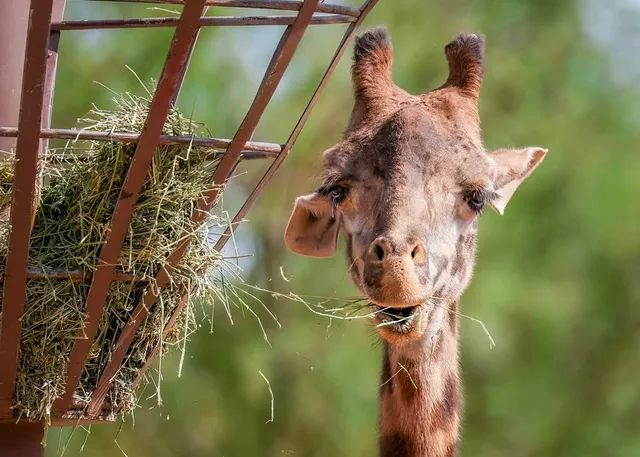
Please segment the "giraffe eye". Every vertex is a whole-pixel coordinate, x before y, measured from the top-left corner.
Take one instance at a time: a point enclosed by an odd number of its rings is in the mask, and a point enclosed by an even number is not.
[[[342,202],[345,198],[347,194],[347,190],[345,187],[341,186],[333,186],[329,191],[329,195],[335,204],[338,204]]]
[[[466,195],[465,199],[468,205],[473,211],[478,213],[482,211],[486,202],[486,197],[483,192],[478,190],[474,190]]]

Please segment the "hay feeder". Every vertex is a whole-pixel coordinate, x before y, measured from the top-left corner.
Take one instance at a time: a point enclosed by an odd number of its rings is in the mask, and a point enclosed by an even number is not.
[[[44,456],[43,443],[46,428],[106,423],[114,420],[125,406],[112,395],[117,373],[121,372],[136,335],[154,307],[172,287],[196,236],[193,232],[176,234],[171,250],[158,261],[159,266],[150,278],[147,271],[140,277],[117,268],[137,213],[141,208],[148,176],[163,145],[207,149],[216,161],[189,216],[191,227],[202,226],[223,190],[224,185],[241,160],[255,159],[270,160],[271,164],[215,245],[214,250],[219,252],[230,237],[232,227],[241,221],[293,146],[319,95],[357,29],[377,0],[368,0],[359,8],[324,3],[319,0],[110,0],[133,3],[160,3],[183,6],[179,17],[130,19],[63,20],[65,0],[3,0],[0,6],[0,60],[7,71],[0,73],[0,151],[15,147],[14,168],[10,187],[4,186],[0,219],[6,219],[6,247],[0,316],[0,456]],[[62,31],[132,28],[173,27],[175,31],[165,64],[138,131],[98,131],[49,128],[59,39]],[[41,179],[49,139],[85,139],[95,145],[126,145],[130,153],[119,189],[104,225],[104,239],[97,247],[88,269],[34,269],[32,252],[40,219],[53,205],[47,197]],[[167,122],[175,112],[173,106],[181,87],[201,27],[287,25],[247,114],[232,140],[195,136],[189,131],[167,131]],[[80,303],[80,322],[68,354],[59,354],[64,363],[62,391],[53,390],[50,404],[37,414],[23,414],[18,387],[23,374],[20,362],[28,321],[30,285],[40,280],[50,284],[60,279],[79,286],[73,298]],[[308,26],[317,24],[347,24],[346,32],[317,88],[285,144],[253,142],[252,135],[284,74]],[[107,357],[101,360],[96,378],[84,401],[78,401],[77,391],[96,346],[100,346],[100,319],[110,319],[109,294],[119,284],[135,284],[140,290],[132,299],[131,308]],[[187,302],[188,290],[177,288],[180,294],[161,323],[159,339],[148,345],[132,383],[134,391],[162,347],[162,338],[169,337]],[[298,14],[253,16],[205,16],[206,10],[217,6],[296,11]]]

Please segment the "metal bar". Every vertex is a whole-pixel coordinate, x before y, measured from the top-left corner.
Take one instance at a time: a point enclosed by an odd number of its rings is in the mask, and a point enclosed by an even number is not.
[[[206,0],[206,6],[218,6],[244,8],[279,10],[287,10],[296,11],[300,9],[303,3],[301,0]],[[321,1],[316,10],[318,13],[339,14],[350,16],[357,18],[360,14],[360,9],[355,7],[325,3]],[[127,3],[146,3],[176,5],[183,6],[184,0],[100,0],[105,1]]]
[[[12,423],[0,423],[0,448],[2,451],[2,457],[44,457],[44,448],[43,443],[45,436],[45,426],[44,422],[31,423],[26,422]],[[45,0],[37,0],[41,2]]]
[[[65,394],[54,403],[54,412],[68,409],[80,375],[96,334],[99,320],[109,288],[118,258],[140,190],[144,182],[146,171],[153,157],[171,106],[171,101],[178,86],[181,69],[186,63],[191,41],[195,39],[198,22],[204,9],[205,0],[191,0],[185,4],[161,75],[148,114],[112,218],[106,242],[102,248],[89,291],[84,312],[88,316],[80,337],[76,340],[69,360]]]
[[[78,152],[76,153],[62,153],[49,154],[46,160],[46,164],[54,164],[63,166],[70,161],[76,160],[81,161],[86,161],[90,160],[93,154],[89,152],[86,153]],[[252,151],[243,151],[240,157],[241,161],[266,160],[274,159],[277,157],[277,153],[272,152]],[[208,151],[202,155],[201,159],[194,158],[192,154],[189,159],[192,163],[200,161],[216,161],[223,157],[225,153],[222,151]]]
[[[0,409],[0,415],[9,415],[15,388],[18,350],[22,326],[22,317],[25,301],[25,288],[29,249],[34,191],[37,174],[38,153],[40,146],[39,132],[41,127],[48,40],[54,0],[32,0],[30,4],[30,18],[27,37],[20,112],[18,125],[20,133],[17,137],[15,175],[13,185],[10,219],[12,229],[9,235],[8,252],[4,276],[2,320],[0,331]]]
[[[183,296],[183,297],[174,311],[164,328],[162,336],[162,341],[166,340],[167,337],[175,325],[178,318],[183,311],[190,298],[188,293]],[[158,342],[147,357],[147,358],[143,366],[136,377],[132,386],[132,390],[135,391],[144,377],[144,375],[152,365],[161,348],[160,340]]]
[[[193,54],[196,45],[198,40],[201,28],[198,26],[196,29],[194,38],[191,42],[187,55],[187,59],[180,72],[177,87],[171,102],[171,106],[175,107],[177,100],[182,88]],[[205,6],[202,12],[201,16],[205,16],[209,8],[208,6]]]
[[[170,17],[155,17],[149,18],[103,19],[68,20],[52,23],[52,30],[58,31],[99,30],[112,29],[141,28],[176,27],[180,18]],[[227,16],[205,17],[200,19],[198,26],[202,27],[221,26],[271,26],[292,25],[296,18],[293,14],[288,16]],[[354,22],[358,19],[351,16],[343,15],[331,15],[319,14],[314,16],[310,23],[311,25],[332,24],[341,24]]]
[[[82,140],[107,141],[115,142],[134,143],[139,140],[140,134],[135,133],[94,131],[70,129],[42,129],[40,133],[40,138],[57,139]],[[208,138],[204,137],[178,136],[161,135],[158,144],[181,145],[188,145],[206,147],[214,149],[226,150],[231,143],[231,139]],[[274,157],[282,151],[283,145],[263,142],[248,142],[242,147],[243,151],[247,151],[262,152],[272,154],[264,157]],[[18,128],[0,127],[0,137],[17,137],[18,133]]]
[[[286,30],[265,73],[265,77],[248,112],[235,135],[225,155],[221,160],[213,176],[214,190],[206,193],[205,198],[200,201],[192,219],[197,223],[202,222],[217,199],[221,186],[228,178],[230,173],[236,166],[242,147],[250,137],[265,110],[285,72],[304,33],[309,25],[319,0],[305,0],[304,4],[297,16],[294,24]],[[95,388],[91,403],[87,410],[87,415],[93,417],[101,406],[113,378],[117,372],[139,327],[148,314],[162,288],[169,282],[171,273],[186,251],[190,243],[188,235],[169,256],[155,279],[155,287],[148,287],[141,302],[136,306],[128,323],[117,342],[110,360],[107,364]]]
[[[92,279],[93,275],[93,272],[86,272],[74,270],[64,270],[37,268],[29,268],[27,272],[27,279],[58,279],[77,280],[79,281]],[[147,276],[141,275],[137,275],[121,271],[115,271],[112,276],[113,281],[147,282],[151,279]]]
[[[83,416],[79,416],[78,418],[51,418],[51,426],[56,427],[72,427],[94,425],[107,424],[112,423],[116,421],[116,417],[100,417],[91,419]]]
[[[50,31],[45,76],[44,103],[43,101],[41,128],[49,128],[51,124],[53,94],[54,90],[58,59],[58,51],[60,36],[60,31]],[[37,177],[34,196],[31,223],[31,228],[33,227],[38,207],[40,203],[40,196],[42,187],[44,183],[44,176],[42,169],[45,165],[41,160],[38,165]],[[51,21],[59,21],[63,19],[66,0],[54,0]],[[41,143],[39,152],[39,156],[46,156],[48,149],[48,140],[44,139]]]
[[[312,109],[346,49],[347,46],[354,36],[359,26],[366,17],[371,9],[374,7],[378,0],[370,0],[365,3],[357,22],[350,25],[346,33],[317,88],[301,116],[292,133],[284,146],[282,151],[272,163],[227,228],[216,243],[214,249],[220,252],[230,237],[232,229],[244,218],[282,163],[295,143]]]
[[[58,58],[58,50],[60,38],[60,31],[51,31],[50,33],[47,58],[45,84],[45,106],[43,107],[42,122],[41,128],[48,129],[51,123],[52,107]],[[60,21],[63,19],[66,0],[54,0],[52,16],[52,22]],[[42,143],[42,153],[46,154],[49,142],[45,139]]]

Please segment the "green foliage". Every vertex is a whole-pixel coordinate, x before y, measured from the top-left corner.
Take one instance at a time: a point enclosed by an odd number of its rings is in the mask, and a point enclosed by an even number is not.
[[[462,302],[464,312],[485,322],[498,346],[491,351],[482,329],[471,321],[462,321],[462,361],[466,400],[462,455],[479,457],[548,456],[587,457],[640,455],[640,398],[638,394],[640,335],[640,234],[639,167],[638,88],[614,84],[605,51],[594,46],[579,15],[585,3],[530,0],[515,1],[405,0],[380,2],[365,25],[387,24],[392,34],[396,52],[394,79],[413,94],[438,86],[447,75],[442,46],[460,30],[481,31],[487,35],[487,60],[481,107],[486,147],[539,145],[550,149],[543,165],[516,193],[503,217],[486,213],[481,224],[481,247],[474,280]],[[233,311],[233,326],[222,309],[216,309],[213,335],[204,327],[192,337],[180,380],[175,373],[176,360],[164,360],[163,409],[139,409],[134,427],[128,421],[117,439],[130,457],[358,456],[376,454],[379,354],[374,333],[363,321],[339,322],[316,316],[299,303],[277,300],[264,293],[259,297],[278,315],[282,328],[263,319],[272,346],[267,345],[253,316]],[[275,291],[347,298],[354,296],[343,258],[312,260],[287,253],[281,237],[294,197],[315,188],[321,152],[338,139],[351,111],[349,63],[345,55],[288,160],[236,235],[241,250],[247,239],[255,246],[255,261],[246,263],[245,279]],[[242,119],[282,28],[209,29],[202,36],[179,104],[213,129],[213,135],[231,137]],[[157,30],[88,35],[63,35],[54,119],[56,126],[67,126],[105,94],[91,82],[94,78],[113,88],[135,90],[137,83],[123,67],[129,63],[143,79],[157,76],[171,34]],[[296,56],[285,88],[281,88],[258,129],[255,140],[284,141],[322,73],[343,26],[316,26]],[[116,426],[93,426],[82,456],[118,456]],[[225,198],[230,210],[244,196],[264,165],[244,165]],[[82,15],[166,14],[139,8],[113,11],[91,4]],[[77,456],[85,432],[76,430],[65,455]],[[50,431],[48,455],[57,455],[58,431]],[[271,399],[260,369],[273,388],[275,417],[270,423]],[[81,8],[70,1],[69,15]]]

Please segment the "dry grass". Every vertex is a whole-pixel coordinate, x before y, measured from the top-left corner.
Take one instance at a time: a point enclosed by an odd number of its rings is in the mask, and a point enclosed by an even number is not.
[[[196,226],[190,221],[197,201],[210,187],[209,181],[217,164],[207,159],[210,149],[172,145],[160,145],[147,172],[116,269],[135,275],[145,281],[119,281],[112,284],[99,325],[98,335],[93,345],[74,398],[81,406],[90,400],[93,389],[125,325],[148,285],[178,241],[187,233],[193,234],[194,239],[182,262],[139,330],[121,369],[113,381],[106,401],[111,405],[122,405],[125,414],[137,405],[132,383],[154,347],[161,341],[163,351],[177,345],[177,340],[188,336],[188,318],[179,318],[177,329],[162,342],[162,331],[182,297],[188,293],[196,296],[204,288],[216,287],[204,273],[211,267],[216,267],[221,259],[209,244],[208,232],[219,223],[213,214],[204,226]],[[61,151],[50,151],[40,206],[37,213],[31,239],[30,268],[86,272],[93,271],[108,230],[110,221],[135,150],[135,144],[96,142],[83,143],[70,143]],[[82,333],[85,317],[83,311],[90,284],[89,280],[45,278],[28,280],[16,393],[16,414],[32,419],[47,418],[52,404],[65,391],[64,376],[74,341]],[[140,133],[152,98],[126,94],[115,97],[114,111],[94,109],[81,121],[85,129]],[[162,133],[170,135],[195,135],[196,124],[172,109]],[[0,203],[10,197],[13,163],[0,164]],[[5,265],[7,226],[5,222],[0,227],[0,269]],[[73,158],[82,149],[82,159]]]
[[[2,156],[2,160],[0,160],[0,208],[3,208],[10,203],[11,199],[12,184],[15,171],[14,161],[7,157]]]

